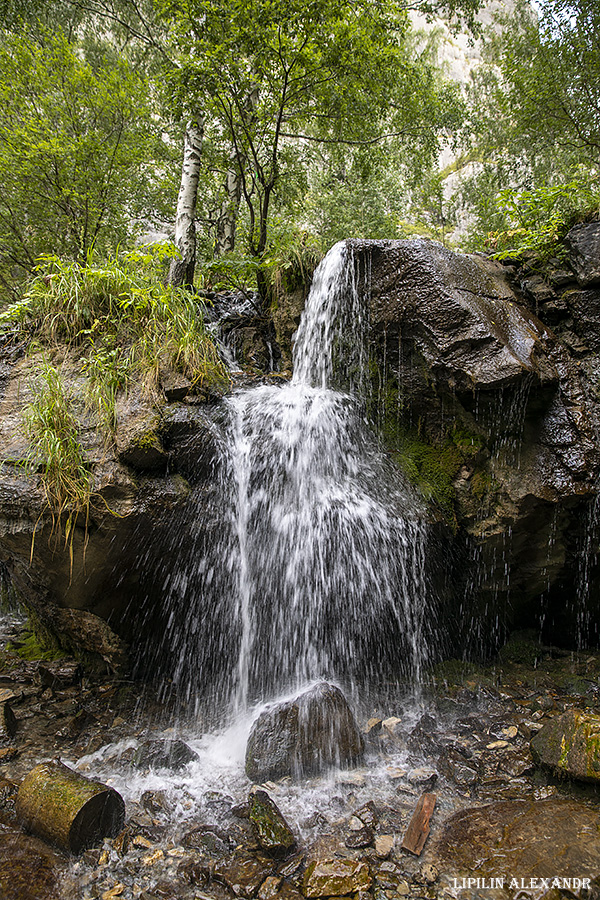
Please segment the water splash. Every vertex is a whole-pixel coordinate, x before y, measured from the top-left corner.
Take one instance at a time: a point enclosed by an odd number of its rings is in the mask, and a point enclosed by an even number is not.
[[[425,576],[427,534],[421,504],[369,430],[359,392],[359,372],[365,370],[364,311],[353,256],[345,244],[337,244],[318,268],[296,340],[293,382],[282,386],[267,385],[236,392],[225,400],[217,505],[219,526],[210,530],[199,524],[207,509],[202,489],[196,493],[196,522],[189,532],[185,552],[165,584],[169,613],[165,641],[177,657],[173,681],[189,694],[210,684],[233,702],[234,712],[243,711],[253,701],[322,677],[351,684],[378,681],[393,673],[418,682],[429,646],[428,627],[432,619]],[[342,374],[352,394],[331,389]]]

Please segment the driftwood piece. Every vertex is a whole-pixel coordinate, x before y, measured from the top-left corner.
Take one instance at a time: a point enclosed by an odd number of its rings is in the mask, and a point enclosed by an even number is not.
[[[100,841],[106,836],[116,836],[123,828],[125,817],[125,804],[120,794],[106,785],[89,779],[63,765],[59,760],[40,764],[28,773],[20,786],[16,801],[16,812],[23,826],[40,837],[69,851],[76,854]]]
[[[435,806],[436,800],[436,795],[432,793],[423,793],[419,799],[401,845],[403,849],[417,856],[421,854],[429,833],[429,822]]]

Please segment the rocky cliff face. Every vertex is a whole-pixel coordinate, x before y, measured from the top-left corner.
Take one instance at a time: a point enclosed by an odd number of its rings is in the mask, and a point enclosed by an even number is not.
[[[368,411],[388,452],[428,498],[435,534],[431,555],[435,556],[442,632],[449,653],[495,648],[513,628],[544,628],[547,638],[573,646],[597,642],[598,535],[600,518],[597,489],[600,406],[600,298],[595,251],[598,225],[571,235],[573,268],[557,265],[547,277],[501,265],[479,256],[461,256],[431,241],[350,242],[369,313]],[[207,510],[204,529],[221,528],[215,501],[220,403],[169,391],[159,399],[133,390],[117,404],[117,431],[109,441],[95,428],[83,401],[85,382],[78,359],[66,355],[61,364],[79,406],[80,436],[95,481],[88,522],[78,521],[71,552],[48,508],[41,479],[23,467],[29,447],[22,422],[40,359],[14,347],[5,349],[0,374],[0,563],[42,629],[52,633],[66,646],[95,654],[113,668],[125,665],[131,641],[140,646],[140,631],[161,629],[161,586],[151,573],[161,569],[149,563],[172,544],[192,492],[196,512],[200,496]],[[281,302],[275,322],[284,359],[289,358],[289,335],[300,311],[296,294],[288,308]]]
[[[528,285],[526,275],[479,256],[461,256],[427,240],[392,242],[355,242],[355,253],[369,302],[374,381],[372,406],[390,449],[404,468],[407,464],[453,528],[451,587],[455,646],[494,644],[514,627],[540,627],[542,621],[552,639],[575,643],[595,640],[593,590],[595,571],[599,416],[595,388],[598,292],[584,276],[585,292],[572,273],[562,272],[560,294],[541,278]],[[586,343],[585,352],[573,353],[572,327]],[[577,241],[577,272],[581,282],[583,237]],[[543,292],[543,303],[536,303],[535,290]]]

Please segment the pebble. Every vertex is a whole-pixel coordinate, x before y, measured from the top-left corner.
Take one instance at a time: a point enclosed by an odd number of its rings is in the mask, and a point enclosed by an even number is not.
[[[439,877],[439,873],[435,865],[431,864],[424,864],[421,869],[421,874],[422,876],[428,884],[433,884],[437,881]]]
[[[503,749],[509,746],[509,742],[505,740],[498,740],[490,743],[486,745],[486,749],[491,750]]]
[[[259,900],[272,900],[277,893],[282,882],[282,878],[275,876],[268,876],[259,888],[258,895]]]
[[[375,854],[380,859],[387,859],[390,855],[394,846],[395,838],[393,834],[387,834],[383,835],[378,835],[375,839]]]
[[[387,718],[383,720],[381,724],[383,729],[393,736],[399,734],[402,721],[399,717],[392,716]]]
[[[153,847],[153,843],[142,835],[136,835],[132,842],[134,846],[149,849]]]
[[[157,849],[152,853],[147,855],[142,858],[142,865],[152,865],[156,863],[160,859],[164,858],[164,853],[162,849]]]
[[[408,773],[408,781],[414,785],[422,785],[437,780],[438,775],[435,769],[426,766],[413,769]]]
[[[395,767],[386,767],[386,775],[389,780],[392,781],[400,780],[406,777],[408,770],[403,768]]]
[[[107,891],[102,894],[102,900],[112,900],[112,898],[120,896],[125,890],[125,885],[122,883],[117,883],[116,885]]]
[[[518,727],[513,725],[502,729],[502,734],[506,740],[513,740],[517,736],[518,732]]]

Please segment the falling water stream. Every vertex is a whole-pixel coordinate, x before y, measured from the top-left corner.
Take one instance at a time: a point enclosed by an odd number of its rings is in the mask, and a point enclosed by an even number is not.
[[[341,242],[328,253],[316,273],[294,347],[294,376],[291,382],[236,391],[227,399],[221,428],[218,497],[221,525],[207,542],[195,521],[191,547],[169,577],[167,644],[176,657],[176,683],[189,696],[212,679],[237,714],[250,704],[318,678],[336,679],[350,687],[380,681],[387,673],[400,671],[413,683],[419,682],[428,642],[424,624],[430,620],[424,571],[426,538],[422,505],[380,448],[367,424],[359,373],[366,371],[365,313],[351,248]],[[332,389],[342,379],[347,391]]]

